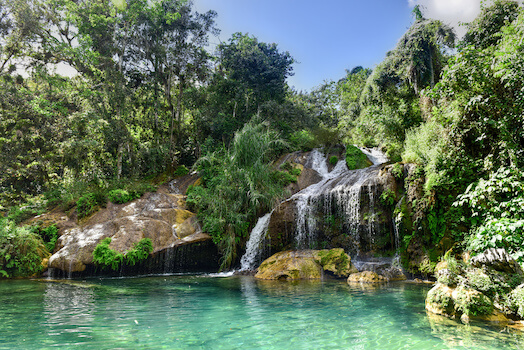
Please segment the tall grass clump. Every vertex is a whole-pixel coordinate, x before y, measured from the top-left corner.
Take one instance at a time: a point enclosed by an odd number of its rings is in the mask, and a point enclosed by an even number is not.
[[[228,269],[235,260],[239,244],[247,238],[249,228],[254,222],[257,217],[268,211],[276,204],[283,194],[283,187],[277,172],[271,168],[270,163],[286,145],[279,137],[277,133],[268,128],[265,124],[250,122],[241,130],[236,133],[231,146],[228,150],[224,149],[211,153],[199,159],[195,165],[202,179],[202,186],[194,186],[189,189],[187,203],[196,210],[203,224],[203,229],[213,237],[214,242],[218,245],[223,257],[221,269]]]

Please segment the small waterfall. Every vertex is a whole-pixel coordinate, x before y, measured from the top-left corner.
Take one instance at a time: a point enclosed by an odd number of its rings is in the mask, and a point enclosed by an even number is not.
[[[376,201],[379,197],[380,182],[377,178],[380,164],[388,160],[382,153],[376,150],[361,149],[375,165],[364,169],[348,170],[344,159],[340,160],[331,172],[327,172],[327,161],[324,155],[317,150],[312,151],[308,164],[322,176],[321,181],[304,189],[293,196],[288,200],[295,200],[297,217],[296,222],[296,245],[297,249],[313,248],[318,230],[318,216],[324,217],[343,217],[345,229],[350,232],[356,245],[354,253],[358,254],[360,250],[359,244],[362,234],[366,236],[372,246],[375,242],[375,236],[380,230],[380,222],[378,218],[379,213],[375,212]],[[366,207],[367,211],[363,214],[363,198],[368,200]]]
[[[246,250],[245,254],[241,257],[241,267],[240,271],[247,271],[255,269],[257,261],[260,257],[260,246],[268,229],[269,223],[271,216],[272,212],[266,214],[258,219],[257,223],[251,232],[246,246]]]

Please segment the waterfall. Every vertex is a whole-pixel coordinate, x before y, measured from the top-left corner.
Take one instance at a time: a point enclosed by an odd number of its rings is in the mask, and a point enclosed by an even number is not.
[[[348,170],[344,159],[340,160],[331,172],[327,172],[327,161],[324,155],[316,149],[311,154],[308,164],[322,176],[321,181],[302,190],[289,199],[295,201],[297,217],[296,222],[296,245],[297,249],[311,248],[316,241],[316,234],[318,223],[318,214],[324,217],[333,216],[343,216],[344,225],[357,243],[354,253],[359,253],[360,249],[358,242],[361,242],[361,234],[365,234],[369,239],[372,245],[375,241],[375,237],[380,228],[375,210],[375,202],[379,195],[379,182],[378,177],[379,165],[388,160],[380,151],[361,149],[375,165],[364,169]],[[362,197],[368,198],[366,218],[362,210]],[[367,225],[363,224],[367,221]]]
[[[375,212],[376,202],[379,198],[382,183],[378,176],[380,165],[387,161],[387,157],[377,150],[362,148],[362,150],[374,165],[367,168],[355,170],[348,170],[345,159],[340,159],[332,171],[328,171],[328,162],[325,155],[316,148],[309,154],[304,167],[314,169],[321,177],[321,181],[304,188],[282,203],[292,202],[295,209],[295,249],[318,248],[319,244],[317,236],[323,232],[328,217],[333,222],[339,222],[340,230],[351,236],[350,246],[343,246],[352,255],[359,255],[361,248],[368,252],[375,241],[380,228],[379,213]],[[261,258],[263,242],[267,232],[272,212],[260,218],[250,234],[245,253],[241,259],[241,271],[246,271],[254,269]]]
[[[255,269],[257,261],[260,256],[260,246],[263,240],[268,228],[272,212],[270,212],[263,216],[258,219],[257,223],[251,232],[249,239],[246,246],[246,250],[245,254],[241,257],[241,271],[247,271]]]

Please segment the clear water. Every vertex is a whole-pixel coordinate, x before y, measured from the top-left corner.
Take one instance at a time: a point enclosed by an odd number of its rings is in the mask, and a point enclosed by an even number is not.
[[[465,325],[439,317],[427,315],[424,309],[424,297],[429,287],[406,283],[391,284],[385,287],[348,286],[344,281],[304,282],[295,283],[258,281],[249,276],[216,277],[209,276],[169,276],[117,279],[68,280],[55,282],[37,281],[0,281],[0,349],[284,349],[523,349],[524,335],[516,331],[502,328],[490,328],[479,324]]]

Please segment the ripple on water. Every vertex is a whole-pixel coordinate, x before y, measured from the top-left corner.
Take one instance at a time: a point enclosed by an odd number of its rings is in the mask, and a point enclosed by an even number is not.
[[[170,348],[197,349],[518,349],[524,347],[524,338],[521,333],[499,328],[491,328],[481,324],[464,325],[444,318],[426,314],[424,310],[424,297],[429,287],[403,283],[393,284],[376,289],[363,288],[336,281],[277,282],[259,281],[250,276],[189,276],[185,275],[119,279],[97,279],[59,283],[28,281],[3,281],[0,285],[0,349],[68,348],[99,349],[121,348],[126,349]]]

